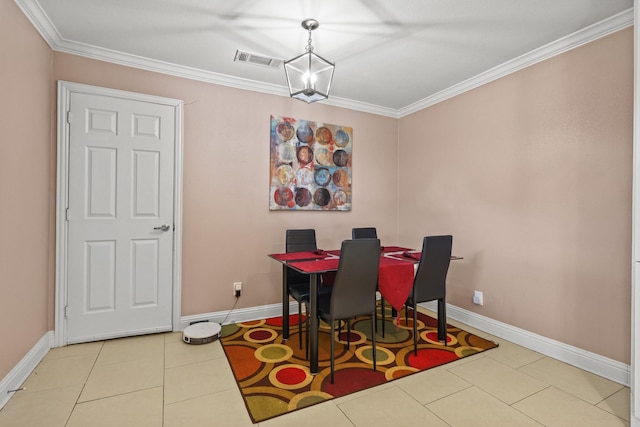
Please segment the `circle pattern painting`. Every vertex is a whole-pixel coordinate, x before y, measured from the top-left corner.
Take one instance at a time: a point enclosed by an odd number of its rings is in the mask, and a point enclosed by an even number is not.
[[[270,156],[270,210],[329,210],[346,211],[351,210],[351,171],[353,136],[353,128],[285,117],[271,116]]]

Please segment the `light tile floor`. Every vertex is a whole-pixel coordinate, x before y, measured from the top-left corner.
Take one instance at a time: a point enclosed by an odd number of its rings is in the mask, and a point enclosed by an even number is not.
[[[629,388],[464,325],[458,325],[471,332],[498,342],[500,346],[487,352],[382,385],[259,423],[259,427],[313,426],[350,427],[405,425],[467,427],[501,426],[596,427],[629,426]],[[0,426],[74,427],[129,426],[142,427],[253,426],[219,342],[202,345],[182,344],[180,333],[168,333],[68,346],[51,350],[23,385],[25,389],[16,393],[0,412]]]

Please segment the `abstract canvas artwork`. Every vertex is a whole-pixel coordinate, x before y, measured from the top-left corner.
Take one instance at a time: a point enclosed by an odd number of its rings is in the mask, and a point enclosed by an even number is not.
[[[271,116],[270,137],[270,210],[314,210],[347,211],[351,210],[351,177],[353,129],[349,127],[322,123],[307,120],[276,116]]]

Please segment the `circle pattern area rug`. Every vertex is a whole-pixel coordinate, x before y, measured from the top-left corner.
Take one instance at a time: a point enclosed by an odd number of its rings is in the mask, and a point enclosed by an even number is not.
[[[387,313],[385,320],[385,336],[382,335],[379,316],[376,337],[376,359],[377,369],[373,371],[373,351],[371,339],[371,320],[367,317],[352,319],[350,335],[345,327],[331,331],[329,326],[321,321],[318,342],[319,373],[311,375],[306,351],[304,329],[301,344],[297,326],[298,314],[290,316],[290,337],[285,342],[282,335],[282,317],[277,317],[223,326],[221,342],[251,418],[256,423],[315,404],[352,393],[482,352],[497,347],[497,343],[485,339],[453,326],[447,324],[446,344],[437,340],[437,320],[423,313],[418,312],[418,352],[414,354],[413,337],[413,314],[409,310],[409,320],[402,317],[396,321]],[[335,339],[335,360],[334,383],[330,383],[330,352],[332,335]]]

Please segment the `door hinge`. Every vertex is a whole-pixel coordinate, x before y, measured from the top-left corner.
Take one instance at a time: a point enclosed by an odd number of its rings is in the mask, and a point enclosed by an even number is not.
[[[66,208],[65,213],[65,217],[66,221],[69,221],[70,219],[70,212],[69,208]]]
[[[65,306],[64,309],[64,318],[66,319],[68,318],[68,314],[69,310],[68,311],[68,306]]]
[[[70,111],[67,111],[66,114],[66,119],[67,123],[71,124],[72,115]]]

